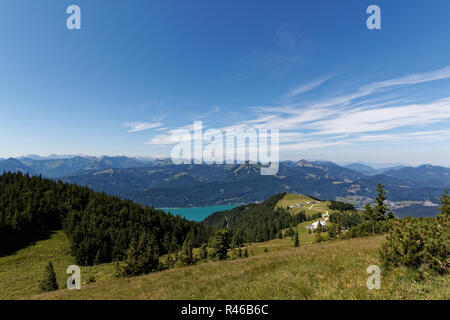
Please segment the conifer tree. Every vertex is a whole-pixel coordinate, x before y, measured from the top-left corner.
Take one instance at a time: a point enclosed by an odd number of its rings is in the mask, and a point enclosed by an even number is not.
[[[56,274],[53,267],[52,262],[49,262],[45,269],[43,279],[40,284],[40,290],[43,292],[47,292],[57,290],[58,288],[56,277]]]
[[[179,257],[179,262],[181,266],[188,266],[194,264],[193,253],[193,251],[192,246],[189,239],[186,239],[183,244]]]
[[[144,273],[148,273],[154,270],[158,267],[159,259],[159,250],[153,236],[151,237],[146,233],[140,236],[138,241],[133,239],[127,252],[126,264],[123,270],[124,275],[129,276],[134,276],[139,275]]]
[[[450,215],[450,197],[448,193],[448,190],[445,190],[444,194],[441,196],[440,200],[442,205],[440,208],[441,213],[440,214],[439,216],[445,217],[449,217]]]
[[[211,249],[210,254],[210,258],[213,260],[225,260],[227,257],[227,253],[230,246],[230,237],[228,230],[223,229],[225,230],[219,230],[214,233],[210,240],[210,244],[209,246]]]
[[[391,212],[385,202],[386,200],[386,192],[383,185],[379,183],[378,182],[377,189],[377,195],[375,199],[375,207],[373,208],[373,212],[375,216],[375,221],[385,220],[386,218],[386,214]]]
[[[243,242],[243,241],[241,237],[241,231],[236,231],[238,232],[233,232],[233,235],[231,239],[231,247],[234,248],[238,248],[242,246]]]
[[[371,229],[372,234],[375,234],[376,228],[380,226],[379,222],[387,220],[389,218],[393,218],[395,217],[388,207],[385,202],[386,200],[386,192],[383,185],[379,183],[377,186],[377,195],[375,199],[375,206],[373,207],[369,204],[364,205],[364,211],[363,215],[365,220],[369,221]]]
[[[94,265],[98,265],[102,263],[103,257],[102,249],[99,249],[97,252],[96,256],[94,260]]]
[[[299,232],[295,233],[294,238],[294,247],[298,247],[299,245],[299,238],[298,233]]]

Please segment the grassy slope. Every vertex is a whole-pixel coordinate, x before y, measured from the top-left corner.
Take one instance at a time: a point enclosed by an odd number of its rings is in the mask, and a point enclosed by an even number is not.
[[[75,260],[70,254],[70,244],[64,232],[58,231],[52,235],[50,239],[46,240],[40,241],[24,249],[17,251],[15,254],[4,257],[0,257],[0,299],[15,299],[39,293],[39,289],[38,284],[43,275],[44,269],[48,262],[52,261],[57,277],[59,288],[65,288],[65,283],[69,275],[65,273],[68,266],[75,264]],[[114,263],[91,267],[81,267],[83,284],[91,275],[98,279],[111,279],[114,271]]]
[[[244,259],[205,263],[194,266],[168,270],[134,278],[114,279],[114,263],[82,268],[82,290],[70,290],[64,289],[46,294],[39,294],[38,283],[46,264],[50,259],[55,267],[60,288],[64,288],[67,277],[65,273],[67,266],[74,263],[74,259],[69,254],[69,242],[63,232],[56,232],[51,239],[41,241],[10,256],[0,258],[0,299],[22,298],[41,299],[450,299],[450,276],[433,278],[424,282],[416,282],[409,270],[399,269],[382,277],[381,290],[368,290],[365,283],[367,279],[366,268],[372,264],[379,264],[378,247],[384,240],[384,236],[334,241],[318,244],[312,244],[314,235],[308,234],[302,223],[299,227],[300,235],[300,248],[292,248],[292,239],[279,239],[267,242],[247,245],[252,257]],[[90,276],[95,276],[96,283],[86,284]]]
[[[293,214],[297,214],[304,210],[307,216],[314,214],[318,212],[322,213],[326,213],[327,210],[330,213],[335,211],[329,209],[328,206],[330,202],[328,201],[317,201],[307,196],[298,194],[294,194],[290,193],[285,195],[283,199],[279,200],[275,206],[275,208],[287,208],[292,205],[294,207],[287,211]],[[295,204],[304,204],[303,207],[296,207]],[[306,204],[306,202],[315,202],[311,204]]]
[[[18,273],[29,274],[19,282],[15,282],[0,280],[2,298],[13,297],[28,297],[34,299],[448,299],[450,290],[450,277],[439,277],[420,283],[414,281],[412,274],[402,268],[382,277],[381,290],[367,290],[366,285],[366,268],[372,264],[379,264],[378,251],[380,243],[384,241],[384,236],[327,242],[319,244],[312,244],[313,235],[302,233],[300,237],[300,248],[293,248],[291,239],[279,239],[264,243],[253,244],[249,246],[252,257],[244,259],[205,263],[194,266],[173,269],[142,276],[117,280],[112,278],[113,264],[82,268],[83,285],[81,290],[69,290],[65,289],[45,294],[35,294],[33,275],[27,268],[33,266],[39,276],[47,258],[52,258],[55,262],[58,279],[62,284],[66,278],[64,266],[73,261],[66,254],[58,256],[67,249],[67,241],[64,250],[58,249],[47,256],[41,256],[39,264],[32,259],[19,261],[18,270],[8,271],[18,279]],[[50,242],[63,241],[62,234],[58,233],[50,240],[46,240],[46,248],[51,248]],[[0,258],[2,269],[9,264],[11,269],[15,267],[8,258]],[[85,280],[92,274],[96,274],[97,283],[85,284]],[[26,257],[25,252],[31,253],[34,248],[26,248],[16,255]],[[5,287],[10,287],[9,294],[3,291]],[[266,247],[269,252],[263,252]]]

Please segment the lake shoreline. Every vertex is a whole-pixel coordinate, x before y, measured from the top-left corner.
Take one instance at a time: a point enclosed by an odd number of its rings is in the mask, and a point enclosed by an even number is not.
[[[229,204],[225,205],[219,205],[213,206],[197,207],[175,208],[155,208],[171,214],[181,216],[189,220],[194,221],[201,221],[213,213],[223,211],[230,210],[240,205],[240,204]]]

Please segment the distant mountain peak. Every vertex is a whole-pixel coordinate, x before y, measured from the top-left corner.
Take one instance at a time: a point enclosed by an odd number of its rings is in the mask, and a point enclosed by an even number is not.
[[[298,161],[297,161],[295,165],[295,166],[302,167],[315,167],[315,165],[313,163],[303,159]]]

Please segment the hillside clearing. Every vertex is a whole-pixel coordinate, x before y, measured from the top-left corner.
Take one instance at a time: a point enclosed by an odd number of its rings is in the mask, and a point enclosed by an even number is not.
[[[334,212],[333,210],[330,210],[328,206],[331,203],[328,201],[319,201],[305,195],[289,193],[279,200],[275,206],[275,209],[280,208],[287,209],[292,214],[298,214],[304,210],[306,216],[310,216],[314,214],[321,213],[326,213],[327,210]]]
[[[371,264],[380,265],[378,249],[386,236],[331,241],[318,244],[313,244],[314,234],[309,234],[305,227],[308,221],[298,225],[300,248],[293,248],[292,238],[279,239],[246,245],[251,257],[244,259],[202,263],[194,266],[171,269],[133,278],[114,279],[114,263],[85,267],[81,267],[82,277],[82,290],[61,289],[57,291],[45,294],[39,294],[38,282],[48,261],[52,261],[56,271],[59,288],[64,288],[67,277],[66,268],[75,261],[69,252],[70,244],[64,232],[60,231],[53,234],[50,239],[40,241],[9,256],[0,257],[0,299],[450,299],[450,276],[433,278],[417,283],[412,272],[405,269],[399,269],[382,276],[381,290],[367,290],[366,285],[367,278],[366,269]],[[93,276],[95,283],[88,283]]]
[[[419,283],[414,280],[412,273],[405,269],[399,269],[382,277],[382,285],[380,290],[367,290],[366,283],[368,276],[365,271],[369,265],[379,264],[378,247],[385,240],[384,236],[335,241],[318,244],[311,244],[309,235],[303,235],[300,248],[293,248],[291,239],[281,239],[251,245],[249,249],[255,254],[249,258],[205,263],[193,266],[173,269],[133,278],[117,279],[107,279],[83,286],[81,290],[61,290],[45,294],[31,296],[32,299],[449,299],[450,277],[439,277]],[[269,250],[264,254],[264,248]]]
[[[63,231],[59,231],[52,234],[50,239],[39,241],[11,255],[0,258],[0,299],[15,299],[39,293],[38,284],[42,276],[45,267],[50,260],[53,264],[56,273],[59,288],[65,288],[66,280],[69,275],[66,272],[67,266],[75,264],[75,258],[70,255],[70,243],[66,235]],[[88,267],[81,267],[82,275],[82,284],[86,284],[88,280],[91,276],[98,280],[112,277],[114,270],[114,263]]]

